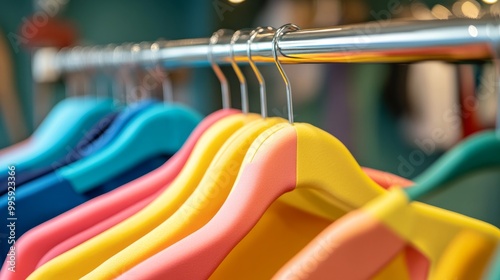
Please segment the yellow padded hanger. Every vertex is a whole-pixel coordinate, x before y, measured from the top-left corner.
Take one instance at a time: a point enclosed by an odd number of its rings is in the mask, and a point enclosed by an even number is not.
[[[436,267],[435,279],[445,279],[446,277],[452,279],[483,279],[485,273],[490,262],[492,254],[496,247],[493,239],[487,239],[482,236],[470,231],[464,231],[455,237],[452,243],[448,247]]]

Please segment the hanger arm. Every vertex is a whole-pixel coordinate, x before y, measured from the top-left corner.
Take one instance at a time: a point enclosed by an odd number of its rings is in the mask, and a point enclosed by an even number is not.
[[[500,166],[500,136],[494,131],[473,135],[468,139],[454,148],[439,159],[434,165],[415,180],[417,184],[410,188],[404,190],[411,200],[416,200],[425,195],[431,194],[435,191],[440,190],[451,182],[467,174],[489,167],[496,167]]]

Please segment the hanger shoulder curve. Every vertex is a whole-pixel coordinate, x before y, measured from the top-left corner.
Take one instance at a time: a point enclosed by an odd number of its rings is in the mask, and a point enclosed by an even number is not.
[[[415,200],[425,195],[430,194],[464,175],[486,168],[496,167],[500,166],[500,157],[497,155],[500,154],[500,137],[495,131],[490,131],[472,136],[467,140],[457,146],[444,155],[428,169],[416,179],[417,184],[413,187],[404,190],[411,200]]]
[[[175,153],[182,145],[201,118],[198,114],[193,111],[180,107],[174,107],[166,108],[159,103],[157,106],[152,107],[136,118],[129,124],[111,144],[97,153],[56,171],[61,176],[71,182],[77,192],[83,193],[102,183],[118,175],[137,164],[154,156],[160,154],[166,155]]]
[[[33,135],[28,147],[17,153],[6,156],[0,158],[0,165],[15,164],[19,168],[31,168],[42,165],[49,165],[66,155],[68,147],[73,148],[89,129],[107,114],[114,110],[114,106],[111,99],[86,100],[81,98],[70,98],[59,103],[50,113]]]

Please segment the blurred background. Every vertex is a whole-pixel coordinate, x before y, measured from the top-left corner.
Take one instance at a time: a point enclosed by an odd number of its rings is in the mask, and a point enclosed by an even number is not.
[[[208,37],[219,28],[237,29],[268,25],[277,27],[290,22],[305,28],[317,28],[374,21],[388,21],[400,19],[446,19],[450,17],[479,18],[500,12],[500,5],[494,0],[427,1],[407,0],[192,0],[177,1],[153,0],[148,1],[130,0],[51,0],[15,1],[0,0],[0,148],[13,144],[27,137],[32,133],[55,104],[67,95],[67,84],[73,77],[51,83],[33,83],[31,64],[32,55],[36,48],[50,46],[60,48],[77,45],[96,45],[202,37]],[[411,179],[419,174],[440,156],[464,138],[476,132],[494,127],[497,95],[493,68],[490,63],[467,64],[450,64],[435,61],[415,64],[325,64],[284,66],[293,86],[296,121],[311,123],[333,134],[349,148],[361,165],[386,171]],[[426,202],[482,219],[500,226],[500,202],[499,174],[493,170],[471,175],[445,192],[426,199]],[[181,69],[170,72],[176,101],[188,104],[206,115],[221,107],[220,87],[211,69]],[[261,68],[267,83],[270,115],[286,116],[286,102],[283,82],[273,65]],[[252,111],[258,112],[258,84],[249,69],[245,68],[249,84]],[[223,69],[230,80],[235,108],[239,106],[239,93],[237,80],[231,69]],[[85,73],[92,86],[102,73]]]

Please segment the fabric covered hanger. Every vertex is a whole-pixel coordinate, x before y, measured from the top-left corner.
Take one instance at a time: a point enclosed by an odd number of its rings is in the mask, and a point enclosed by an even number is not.
[[[416,200],[435,191],[440,190],[454,180],[458,179],[467,174],[488,168],[494,168],[500,166],[500,157],[495,156],[500,152],[500,111],[497,111],[497,119],[496,130],[478,133],[471,136],[446,153],[420,175],[416,179],[417,184],[413,187],[405,190],[411,201]],[[500,62],[496,58],[494,62],[496,69],[496,82],[500,81]],[[497,99],[500,109],[500,94]],[[498,83],[495,90],[499,91]]]
[[[66,251],[101,233],[136,213],[148,203],[148,199],[151,200],[166,188],[169,184],[178,174],[184,165],[201,136],[214,124],[225,117],[241,112],[227,107],[206,117],[195,129],[181,149],[164,165],[142,177],[119,188],[81,205],[29,231],[16,242],[16,248],[18,255],[18,262],[15,273],[8,273],[6,269],[2,269],[0,279],[24,279],[39,266]],[[158,46],[153,45],[151,49],[156,50]],[[8,263],[4,263],[5,268]]]
[[[150,231],[162,222],[180,207],[193,191],[200,181],[215,155],[227,139],[241,127],[250,122],[260,117],[254,114],[233,114],[215,123],[204,133],[196,144],[186,163],[179,174],[166,190],[144,209],[112,228],[48,262],[30,275],[29,279],[41,279],[62,277],[66,279],[71,279],[81,277],[92,270],[104,261],[120,251]],[[230,105],[228,82],[209,51],[208,56],[214,70],[221,83],[224,109]],[[211,37],[211,45],[215,44],[223,31],[218,31]]]
[[[143,279],[182,278],[197,279],[207,279],[231,251],[252,229],[269,207],[276,209],[274,215],[291,211],[290,205],[296,210],[289,218],[298,219],[301,212],[303,233],[311,229],[308,233],[312,239],[328,222],[327,218],[336,219],[339,214],[335,207],[345,212],[362,206],[384,193],[383,189],[368,178],[344,146],[332,136],[308,124],[293,123],[293,124],[279,124],[265,132],[269,136],[262,142],[256,141],[246,156],[245,161],[231,192],[220,210],[204,227],[121,275],[118,279],[128,279],[132,277]],[[254,272],[253,278],[267,278],[263,271],[269,272],[266,261],[281,258],[284,262],[296,252],[252,252],[252,246],[247,246],[248,251],[240,252],[240,262],[247,261],[248,253],[266,259]],[[462,225],[454,220],[443,219],[443,216],[435,217],[432,208],[416,203],[415,212],[419,217],[430,222],[434,219],[450,227]],[[287,84],[289,120],[293,121],[291,107],[290,86],[277,60],[277,40],[285,30],[296,29],[286,25],[278,30],[273,39],[276,62]],[[493,238],[498,238],[498,229],[481,222],[469,222],[470,230],[476,231]],[[275,218],[274,226],[287,228],[285,222],[280,225]],[[239,279],[249,275],[232,275]],[[268,236],[264,232],[261,237]]]

